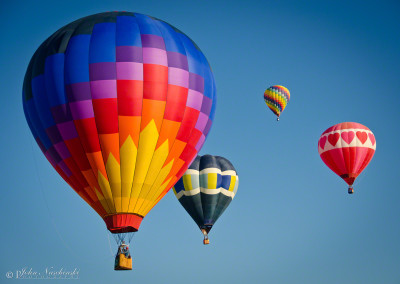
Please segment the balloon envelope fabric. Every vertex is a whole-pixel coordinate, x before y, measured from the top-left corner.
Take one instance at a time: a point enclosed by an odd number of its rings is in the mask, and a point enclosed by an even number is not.
[[[369,128],[359,123],[353,122],[343,122],[330,127],[322,133],[318,142],[318,151],[322,160],[329,168],[343,179],[349,186],[349,193],[353,193],[352,185],[361,172],[364,170],[371,160],[376,150],[376,143],[375,136]]]
[[[281,113],[282,113],[290,99],[290,93],[288,89],[286,87],[278,85],[277,85],[269,87],[265,92],[264,95],[264,100],[267,105],[270,109],[278,118],[279,121],[279,117]]]
[[[203,156],[197,156],[196,158],[182,177],[174,186],[174,192],[178,200],[200,228],[209,232],[211,228],[233,199],[237,191],[239,183],[239,178],[233,165],[226,159],[219,156],[205,155]]]
[[[28,66],[23,87],[23,105],[26,118],[33,135],[47,159],[68,184],[102,217],[111,232],[137,231],[144,217],[184,173],[201,148],[211,128],[215,110],[216,94],[214,78],[208,62],[196,44],[178,29],[158,19],[137,13],[123,12],[108,12],[85,17],[65,26],[53,34],[37,49]]]

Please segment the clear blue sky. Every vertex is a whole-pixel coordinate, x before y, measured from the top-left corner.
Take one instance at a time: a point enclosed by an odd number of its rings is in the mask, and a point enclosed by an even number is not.
[[[0,283],[8,283],[5,273],[26,268],[41,272],[48,268],[69,270],[78,269],[80,283],[179,283],[400,283],[400,200],[399,165],[400,45],[399,1],[254,1],[155,1],[151,0],[125,1],[5,1],[0,3],[1,26],[0,67],[1,190]],[[68,187],[43,156],[33,139],[26,123],[22,108],[22,82],[29,60],[39,45],[57,29],[74,20],[94,13],[121,10],[143,13],[162,19],[183,31],[197,43],[211,64],[216,80],[218,101],[215,120],[207,141],[200,153],[224,156],[234,164],[241,179],[237,195],[210,233],[211,245],[203,246],[201,233],[171,192],[147,215],[133,241],[134,270],[130,272],[114,272],[107,230],[101,218]],[[349,197],[346,184],[325,166],[318,155],[317,142],[321,133],[330,126],[343,121],[354,121],[366,125],[374,132],[377,142],[377,150],[373,159],[355,185],[355,194]],[[263,101],[263,90],[274,84],[285,85],[291,92],[291,100],[278,123]],[[112,244],[112,254],[117,248]]]

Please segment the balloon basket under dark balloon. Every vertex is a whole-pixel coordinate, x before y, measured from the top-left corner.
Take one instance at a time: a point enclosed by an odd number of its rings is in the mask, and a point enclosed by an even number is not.
[[[203,243],[205,245],[210,244],[210,241],[208,237],[208,234],[212,227],[212,225],[203,225],[205,226],[201,226],[200,229],[203,234],[204,238]]]

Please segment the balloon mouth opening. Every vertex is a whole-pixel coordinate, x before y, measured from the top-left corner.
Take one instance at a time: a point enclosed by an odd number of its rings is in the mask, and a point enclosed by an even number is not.
[[[350,186],[348,187],[352,187],[353,184],[357,176],[356,174],[342,174],[344,175],[340,175],[340,177]]]
[[[114,234],[123,233],[134,232],[138,231],[139,228],[142,220],[143,220],[143,216],[142,216],[135,214],[126,213],[123,213],[119,214],[115,214],[104,216],[103,219],[106,224],[107,228],[110,232]]]
[[[201,230],[203,234],[208,234],[212,228],[213,225],[202,225],[204,226],[200,226],[200,230]]]
[[[121,227],[119,228],[108,228],[109,231],[114,234],[125,233],[133,232],[137,232],[138,230],[132,227]]]

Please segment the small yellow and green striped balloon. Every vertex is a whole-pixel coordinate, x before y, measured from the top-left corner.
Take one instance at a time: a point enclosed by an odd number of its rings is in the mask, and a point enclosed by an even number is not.
[[[277,117],[277,120],[279,120],[279,117],[282,112],[285,108],[290,99],[290,93],[288,89],[286,87],[278,85],[276,85],[269,87],[264,93],[264,99],[266,104]]]

